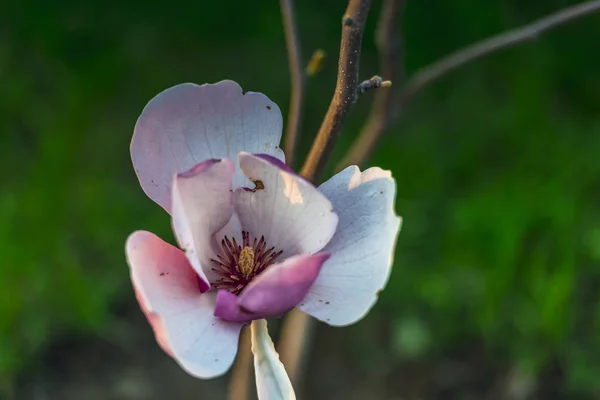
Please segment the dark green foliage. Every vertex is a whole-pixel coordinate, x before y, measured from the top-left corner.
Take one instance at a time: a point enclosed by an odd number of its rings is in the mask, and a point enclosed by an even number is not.
[[[371,164],[391,168],[398,182],[397,212],[404,217],[394,271],[375,313],[387,313],[394,322],[399,357],[417,357],[441,353],[474,336],[483,342],[491,360],[539,374],[550,360],[560,360],[565,371],[567,391],[591,394],[600,390],[596,377],[600,374],[600,162],[600,53],[596,44],[600,33],[600,16],[593,16],[542,36],[538,41],[493,56],[450,75],[417,98],[387,136]],[[150,229],[170,239],[168,217],[141,192],[129,163],[128,147],[134,123],[145,103],[163,88],[185,81],[210,82],[228,78],[238,81],[244,89],[265,92],[286,112],[288,97],[287,63],[277,2],[86,2],[26,0],[0,5],[0,169],[0,374],[12,377],[57,335],[68,330],[105,334],[112,318],[109,309],[131,289],[123,249],[125,237],[135,229]],[[409,2],[405,23],[406,63],[409,72],[459,47],[567,5],[567,1],[456,2]],[[318,46],[328,53],[325,69],[309,82],[301,151],[304,155],[326,109],[334,86],[342,4],[300,0],[297,5],[305,59]],[[369,108],[369,94],[354,109],[335,154],[339,158],[358,132]],[[373,34],[377,5],[368,23],[363,55],[362,78],[377,74]]]

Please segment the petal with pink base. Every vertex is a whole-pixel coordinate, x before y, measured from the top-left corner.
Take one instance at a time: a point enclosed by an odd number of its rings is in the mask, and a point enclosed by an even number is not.
[[[217,304],[214,315],[230,321],[246,322],[252,320],[264,318],[280,317],[295,306],[302,300],[317,277],[323,265],[330,256],[326,253],[319,253],[312,255],[300,255],[289,258],[282,262],[269,266],[266,270],[251,281],[239,297],[221,290],[217,298]]]
[[[173,353],[169,346],[167,339],[167,336],[164,325],[160,317],[152,313],[147,306],[145,301],[139,290],[136,287],[135,283],[133,283],[134,293],[135,291],[136,298],[143,312],[151,326],[154,332],[156,341],[163,350],[169,355],[173,358]]]
[[[378,294],[385,286],[391,270],[396,240],[402,220],[395,214],[394,207],[396,184],[390,173],[379,168],[371,168],[361,173],[357,167],[353,166],[344,170],[321,185],[319,189],[330,199],[340,219],[337,231],[323,251],[331,253],[331,257],[323,267],[316,281],[298,307],[303,311],[331,325],[342,326],[351,324],[362,318],[376,302]]]
[[[243,228],[255,236],[264,235],[268,246],[283,251],[282,259],[298,254],[312,254],[318,252],[329,242],[335,231],[338,219],[330,201],[310,183],[286,167],[268,157],[241,152],[239,156],[239,165],[245,175],[255,183],[256,188],[252,190],[237,189],[234,193],[234,205]]]
[[[224,321],[214,316],[215,296],[209,293],[201,294],[198,278],[183,252],[149,232],[136,231],[127,239],[126,250],[132,280],[141,306],[153,327],[159,343],[190,375],[202,378],[210,378],[221,375],[227,371],[233,362],[237,349],[239,334],[242,324]]]
[[[171,199],[172,181],[175,174],[189,169],[200,162],[213,158],[229,158],[237,162],[237,154],[241,151],[270,154],[284,161],[284,155],[279,146],[282,130],[282,117],[278,106],[262,93],[244,92],[238,84],[228,79],[214,84],[195,85],[191,83],[181,84],[165,90],[153,98],[145,107],[136,124],[130,148],[133,164],[140,183],[145,193],[168,212],[171,213]],[[233,179],[234,187],[247,186],[251,183],[239,171]]]

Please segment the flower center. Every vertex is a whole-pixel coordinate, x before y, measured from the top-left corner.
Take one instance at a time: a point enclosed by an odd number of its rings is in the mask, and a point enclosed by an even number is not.
[[[211,268],[221,277],[213,282],[212,286],[217,289],[224,289],[238,295],[254,277],[260,274],[282,254],[282,251],[275,251],[274,247],[268,248],[263,235],[259,240],[255,236],[251,244],[249,232],[242,231],[242,244],[240,245],[236,242],[235,238],[229,239],[226,235],[221,243],[222,253],[217,255],[217,259],[210,259],[219,268]]]

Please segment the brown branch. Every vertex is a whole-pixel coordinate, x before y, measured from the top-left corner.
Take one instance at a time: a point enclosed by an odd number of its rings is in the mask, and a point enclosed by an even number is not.
[[[504,32],[455,52],[420,70],[411,77],[400,93],[398,101],[394,107],[394,113],[399,113],[413,97],[423,89],[457,68],[488,55],[512,46],[536,39],[539,35],[573,20],[589,15],[600,10],[600,1],[596,0],[582,3],[566,8],[520,28]],[[348,154],[339,165],[339,169],[349,165],[362,165],[367,161],[381,136],[391,123],[383,118],[381,122],[374,121],[364,129]],[[378,94],[382,96],[386,93]]]
[[[280,0],[280,4],[287,45],[288,59],[291,81],[291,93],[289,110],[284,145],[284,150],[288,165],[292,165],[295,147],[300,127],[303,102],[304,92],[304,85],[305,79],[301,57],[299,38],[296,24],[293,4],[293,0]]]
[[[253,380],[251,379],[253,362],[252,364],[251,340],[249,326],[242,327],[239,343],[239,348],[231,374],[228,387],[227,398],[229,400],[248,400],[250,397],[250,385]]]
[[[316,183],[332,150],[346,116],[357,97],[359,62],[364,27],[371,2],[370,0],[350,0],[342,21],[342,34],[338,67],[338,74],[335,92],[329,108],[301,172],[304,177]],[[287,316],[282,325],[279,343],[280,357],[293,383],[298,382],[301,374],[314,327],[314,321],[301,311],[294,309]]]
[[[301,172],[303,176],[312,181],[317,182],[322,171],[333,148],[346,117],[357,96],[357,91],[360,53],[364,27],[371,2],[370,0],[350,0],[342,21],[342,33],[337,81],[334,95],[329,108]]]

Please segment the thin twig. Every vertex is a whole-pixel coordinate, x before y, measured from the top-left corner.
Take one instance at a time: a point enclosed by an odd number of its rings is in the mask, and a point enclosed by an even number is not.
[[[308,179],[315,182],[319,180],[320,175],[333,148],[345,119],[357,96],[357,91],[360,53],[364,27],[371,2],[370,0],[350,0],[342,21],[342,34],[336,88],[332,101],[305,163],[302,169],[301,174]]]
[[[600,10],[600,1],[596,0],[578,4],[564,9],[519,28],[501,33],[457,51],[422,69],[413,75],[401,91],[395,112],[399,113],[414,96],[424,88],[450,72],[464,65],[488,55],[512,46],[536,39],[540,34],[560,26],[566,23],[591,14]],[[342,162],[339,167],[350,165],[362,165],[368,160],[377,142],[385,129],[365,129]]]
[[[404,71],[403,64],[402,41],[400,36],[402,15],[405,7],[406,0],[385,0],[379,18],[376,35],[376,42],[379,54],[379,62],[381,73],[386,79],[390,79],[395,86],[399,86],[403,79]],[[352,161],[371,154],[376,144],[376,140],[391,126],[398,116],[398,105],[399,99],[398,90],[378,90],[375,94],[369,117],[363,129],[348,155],[335,167],[338,171],[349,165],[358,164]]]
[[[253,380],[251,378],[253,362],[252,364],[251,341],[250,330],[248,326],[243,327],[239,342],[239,348],[234,365],[232,369],[228,387],[227,398],[229,400],[248,400],[250,397],[250,385]]]
[[[582,3],[566,8],[536,21],[523,27],[499,34],[451,54],[423,69],[413,76],[403,90],[403,97],[407,99],[414,95],[424,87],[457,68],[482,57],[511,46],[535,39],[544,32],[560,26],[568,22],[593,13],[600,10],[600,1],[596,0]]]
[[[280,0],[280,4],[287,45],[288,59],[291,81],[291,93],[289,110],[284,145],[284,149],[288,165],[292,165],[295,147],[300,127],[303,102],[305,77],[303,69],[299,39],[294,11],[293,0]]]

